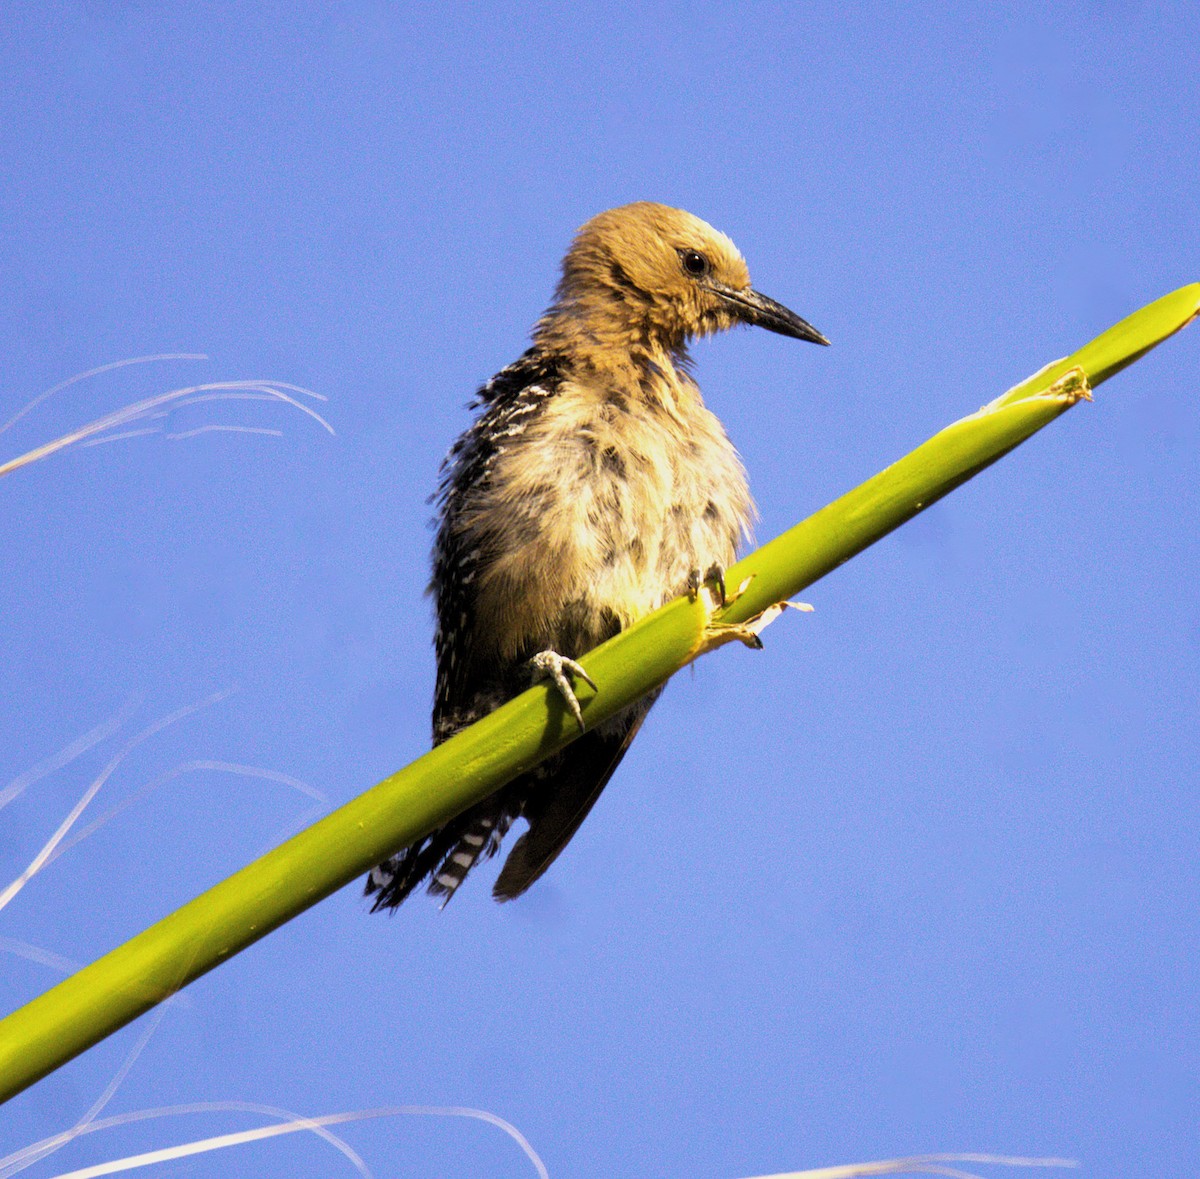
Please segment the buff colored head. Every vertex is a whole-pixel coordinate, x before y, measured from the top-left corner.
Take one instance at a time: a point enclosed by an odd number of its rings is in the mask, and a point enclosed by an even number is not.
[[[796,314],[752,288],[744,259],[728,237],[686,211],[650,202],[638,202],[603,212],[584,224],[564,260],[555,302],[538,326],[538,335],[586,337],[599,346],[658,346],[677,352],[689,339],[727,329],[740,322],[758,325],[788,336],[828,345],[824,336]]]

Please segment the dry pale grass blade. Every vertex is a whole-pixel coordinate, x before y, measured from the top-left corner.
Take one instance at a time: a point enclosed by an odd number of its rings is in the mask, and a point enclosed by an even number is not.
[[[69,975],[81,968],[81,964],[63,956],[30,943],[7,937],[0,936],[0,952],[11,954]]]
[[[81,1136],[139,1122],[191,1115],[230,1112],[253,1113],[288,1121],[307,1120],[289,1110],[259,1103],[235,1101],[202,1102],[139,1110],[92,1121],[35,1143],[12,1155],[0,1160],[0,1179],[17,1173]],[[306,1128],[333,1146],[347,1158],[365,1179],[372,1179],[372,1173],[359,1155],[345,1140],[323,1126],[314,1125]]]
[[[327,420],[293,394],[324,401],[323,395],[289,383],[266,380],[243,380],[209,383],[177,389],[126,406],[39,447],[0,464],[0,477],[73,446],[163,432],[163,423],[172,410],[207,399],[219,399],[226,395],[240,399],[269,400],[288,405],[311,418],[332,435],[334,430]],[[179,439],[214,430],[230,432],[274,433],[267,428],[214,425],[166,436]],[[144,426],[138,424],[152,421],[158,424]]]
[[[113,757],[83,794],[52,836],[37,854],[26,869],[0,893],[0,910],[6,907],[32,877],[42,870],[54,855],[55,851],[101,788],[121,763],[135,748],[170,725],[230,695],[232,690],[224,690],[196,703],[182,707],[156,721],[134,737]]]
[[[140,1111],[93,1122],[79,1133],[89,1133],[137,1121],[184,1114],[223,1111],[254,1112],[283,1119],[273,1124],[179,1144],[58,1174],[52,1179],[93,1179],[170,1161],[304,1131],[318,1134],[334,1145],[369,1179],[370,1173],[363,1161],[351,1147],[327,1129],[331,1126],[387,1117],[422,1116],[464,1118],[482,1121],[502,1130],[517,1144],[531,1163],[540,1179],[549,1179],[548,1170],[530,1143],[515,1126],[493,1113],[468,1107],[396,1106],[345,1112],[309,1118],[267,1106],[240,1102],[198,1104]],[[8,1160],[0,1160],[0,1179],[5,1179],[16,1171],[3,1169]],[[55,1140],[48,1139],[25,1149],[34,1151]]]
[[[863,1177],[884,1175],[917,1174],[947,1176],[953,1179],[982,1179],[976,1173],[960,1170],[960,1165],[983,1165],[1016,1168],[1073,1168],[1079,1166],[1075,1160],[1064,1159],[995,1155],[979,1153],[934,1154],[835,1166],[808,1170],[757,1176],[752,1179],[859,1179]]]
[[[328,805],[328,799],[323,793],[300,780],[274,770],[209,759],[198,759],[174,766],[127,796],[95,820],[75,833],[72,838],[62,841],[45,860],[42,867],[47,867],[68,850],[82,842],[124,812],[172,780],[192,773],[203,772],[214,772],[277,783],[293,789],[314,801],[318,810]]]
[[[170,780],[191,772],[210,771],[263,780],[284,785],[315,801],[318,806],[305,812],[299,821],[308,822],[314,812],[328,806],[328,800],[322,792],[293,777],[268,769],[213,760],[195,760],[172,768],[129,796],[69,839],[61,839],[63,827],[50,842],[50,852],[46,856],[44,847],[32,866],[0,896],[0,907],[6,904],[33,875],[47,867],[66,851],[96,832],[108,822]],[[0,795],[0,806],[18,796],[25,788],[63,766],[113,733],[127,721],[137,706],[137,700],[132,698],[120,712],[80,737],[54,755],[19,776]],[[68,975],[80,969],[82,964],[39,946],[8,937],[0,937],[0,951],[46,966]],[[134,738],[106,768],[105,778],[137,744],[192,711],[220,699],[223,693],[165,717]],[[75,820],[96,792],[98,783],[94,782],[72,813]],[[168,1002],[187,1001],[184,995],[176,995]],[[0,1176],[5,1172],[0,1159]],[[70,817],[64,827],[70,829]]]
[[[0,809],[16,799],[30,786],[62,768],[113,734],[129,720],[138,706],[138,700],[132,697],[118,712],[69,744],[61,750],[33,766],[12,780],[0,793]]]
[[[168,1008],[165,1004],[153,1012],[131,1050],[100,1096],[74,1126],[67,1130],[24,1148],[0,1160],[0,1179],[7,1179],[60,1149],[74,1139],[90,1131],[99,1115],[112,1099],[156,1031]]]
[[[172,433],[164,433],[163,437],[168,440],[185,440],[209,433],[232,433],[249,434],[276,437],[283,437],[283,431],[271,428],[215,424],[208,424],[203,426]]]
[[[81,381],[121,368],[148,363],[181,360],[209,360],[206,354],[184,354],[160,354],[129,358],[109,363],[75,375],[57,384],[31,400],[0,426],[1,435],[35,408],[59,392]]]
[[[29,942],[0,935],[0,953],[6,953],[69,975],[81,969],[81,964],[70,958]],[[191,998],[184,992],[168,997],[165,1003],[188,1008],[193,1004]]]

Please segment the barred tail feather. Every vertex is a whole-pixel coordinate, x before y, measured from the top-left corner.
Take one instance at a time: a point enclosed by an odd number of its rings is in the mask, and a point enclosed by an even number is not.
[[[428,878],[428,890],[431,894],[444,897],[443,908],[474,865],[494,855],[511,824],[513,815],[504,808],[497,808],[494,800],[488,800],[489,806],[473,808],[417,843],[401,851],[373,869],[367,877],[364,894],[373,897],[372,912],[396,908]]]
[[[505,810],[482,813],[466,828],[444,857],[429,882],[428,891],[431,895],[444,897],[440,907],[444,908],[475,864],[491,857],[496,853],[512,822],[512,815]]]
[[[366,880],[364,895],[374,897],[371,911],[376,912],[382,909],[395,909],[411,894],[430,873],[445,853],[444,830],[405,849],[372,869]]]

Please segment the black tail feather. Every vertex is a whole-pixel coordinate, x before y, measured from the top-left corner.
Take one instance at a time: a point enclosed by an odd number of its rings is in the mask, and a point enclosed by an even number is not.
[[[503,902],[523,894],[550,866],[578,830],[626,752],[658,693],[653,694],[597,729],[584,734],[562,752],[514,780],[495,795],[467,811],[417,843],[392,856],[368,875],[364,894],[373,897],[372,912],[396,908],[426,881],[429,892],[447,903],[475,865],[493,857],[516,817],[526,817],[530,826],[513,847],[493,888],[493,897]]]

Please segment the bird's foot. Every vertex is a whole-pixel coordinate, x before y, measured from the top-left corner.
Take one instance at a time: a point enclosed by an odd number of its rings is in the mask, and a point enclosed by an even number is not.
[[[581,732],[586,730],[580,706],[568,676],[579,677],[594,690],[598,691],[597,686],[580,664],[551,650],[544,650],[529,660],[535,683],[544,680],[551,680],[575,719]]]
[[[760,633],[788,608],[804,612],[812,612],[813,608],[810,604],[784,601],[772,605],[743,623],[734,624],[709,622],[705,628],[702,644],[698,653],[710,651],[729,642],[737,641],[753,649],[763,649]]]
[[[689,596],[694,602],[703,584],[712,583],[717,604],[723,608],[727,603],[727,598],[724,566],[720,562],[712,564],[702,575],[699,568],[693,569],[689,575],[687,585]]]

